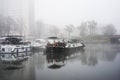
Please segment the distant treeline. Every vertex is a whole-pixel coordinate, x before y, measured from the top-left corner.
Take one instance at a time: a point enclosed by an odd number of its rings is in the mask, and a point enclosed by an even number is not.
[[[23,19],[14,18],[10,16],[5,16],[1,14],[0,15],[0,36],[8,35],[14,33],[12,34],[16,33],[19,34],[17,33],[22,34],[24,23],[22,20]]]
[[[60,28],[60,26],[59,26],[52,24],[54,25],[45,24],[44,22],[40,21],[35,21],[34,26],[30,27],[31,28],[32,31],[29,31],[28,29],[28,34],[29,34],[36,38],[44,38],[50,36],[56,36],[66,38],[82,38],[88,40],[93,39],[92,37],[94,36],[95,37],[94,40],[97,39],[99,40],[104,38],[103,36],[110,36],[115,35],[117,31],[114,25],[113,24],[109,24],[102,26],[104,25],[100,26],[96,21],[92,20],[93,21],[89,21],[81,22],[80,25],[76,26],[72,25],[73,24],[64,25],[64,27]],[[10,16],[5,16],[0,14],[0,36],[12,34],[23,34],[23,36],[26,31],[27,33],[26,26],[28,26],[29,28],[29,25],[26,25],[25,21],[21,18],[14,18]],[[102,35],[102,38],[101,37]]]
[[[80,24],[79,26],[75,26],[71,24],[67,25],[66,26],[65,24],[63,29],[59,29],[60,26],[52,25],[48,25],[47,23],[47,25],[41,21],[37,21],[36,23],[36,27],[37,31],[36,32],[40,34],[36,34],[40,37],[43,35],[46,36],[46,35],[50,36],[51,35],[58,36],[66,38],[87,38],[95,36],[98,36],[98,38],[101,38],[101,36],[110,36],[115,35],[117,31],[114,25],[113,24],[109,24],[100,26],[98,22],[97,24],[97,22],[93,20],[94,21],[88,21],[80,23]]]

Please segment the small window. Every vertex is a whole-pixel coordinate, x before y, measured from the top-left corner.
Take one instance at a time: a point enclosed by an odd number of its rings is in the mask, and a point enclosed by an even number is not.
[[[2,51],[5,51],[5,48],[2,48]]]

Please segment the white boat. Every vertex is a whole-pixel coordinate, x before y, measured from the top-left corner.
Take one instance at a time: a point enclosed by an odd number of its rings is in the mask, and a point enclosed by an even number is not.
[[[35,51],[38,50],[36,51],[43,50],[45,49],[46,41],[44,39],[36,39],[36,40],[31,42],[31,46],[34,51]]]
[[[4,36],[0,38],[0,52],[5,53],[15,52],[19,51],[17,52],[22,52],[26,51],[27,48],[27,51],[30,51],[30,46],[27,42],[23,42],[23,38],[22,40],[23,37],[21,36]]]
[[[23,42],[23,37],[21,36],[15,36],[11,35],[13,36],[4,36],[0,38],[0,57],[1,55],[0,59],[3,61],[10,61],[11,62],[25,59],[25,55],[26,57],[30,54],[28,52],[32,51],[31,50],[31,46],[26,42]]]

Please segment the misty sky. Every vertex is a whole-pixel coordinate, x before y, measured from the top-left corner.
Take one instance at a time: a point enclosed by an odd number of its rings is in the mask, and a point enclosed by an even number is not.
[[[120,0],[36,0],[35,7],[35,19],[37,20],[41,20],[45,23],[50,24],[54,24],[59,26],[63,26],[68,24],[72,24],[76,26],[78,26],[82,21],[93,20],[94,20],[101,24],[107,24],[112,23],[118,28],[120,25]]]

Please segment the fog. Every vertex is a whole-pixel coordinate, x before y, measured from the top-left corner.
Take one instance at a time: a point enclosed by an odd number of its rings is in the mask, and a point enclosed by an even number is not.
[[[63,27],[63,26],[68,24],[72,24],[76,26],[80,25],[81,22],[85,21],[94,20],[98,22],[98,23],[103,25],[106,24],[110,24],[110,23],[115,25],[118,30],[120,25],[119,21],[120,19],[119,13],[120,15],[120,7],[119,5],[120,1],[118,0],[58,0],[60,1],[56,0],[36,0],[35,13],[36,16],[35,19],[38,20],[40,19],[47,23],[51,24],[55,24],[59,26],[59,27]]]
[[[0,49],[0,80],[14,80],[12,79],[19,80],[120,80],[120,75],[119,77],[120,71],[120,32],[120,0],[0,0],[0,36],[1,40]],[[11,62],[16,60],[19,61],[18,53],[25,53],[25,55],[21,54],[20,59],[20,63],[23,57],[27,58],[27,60],[25,59],[24,65],[18,69],[19,68],[11,69],[5,69],[5,66],[1,64],[2,58],[6,58],[6,60],[3,60],[4,64],[10,66],[5,61]],[[23,39],[18,39],[11,36],[15,34],[15,37],[19,37],[23,36]],[[5,54],[10,54],[11,59],[10,61],[9,57],[5,57]],[[2,36],[7,36],[13,39],[11,39]],[[30,56],[26,53],[30,52]],[[17,52],[17,56],[13,55]],[[55,64],[60,62],[63,64]],[[48,65],[53,63],[53,66]],[[1,41],[5,38],[5,41]],[[16,44],[11,44],[11,42],[14,43]],[[54,42],[53,44],[49,42]],[[20,52],[20,50],[23,51],[24,52]],[[26,48],[30,48],[29,50]],[[14,65],[17,66],[17,64]]]
[[[116,0],[71,0],[58,0],[60,1],[54,0],[0,0],[0,9],[1,31],[1,35],[16,34],[25,35],[23,36],[37,38],[42,38],[50,36],[69,37],[82,37],[90,35],[118,35],[120,31],[119,30],[120,22],[119,24],[120,19],[120,15],[119,17],[120,11],[119,7],[120,9],[119,3],[120,1]],[[70,30],[70,26],[72,26],[72,30]],[[9,28],[9,30],[7,31],[5,30]],[[9,20],[10,18],[10,22]]]

